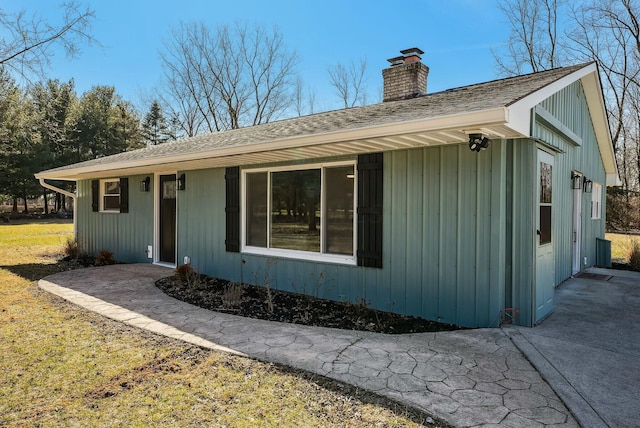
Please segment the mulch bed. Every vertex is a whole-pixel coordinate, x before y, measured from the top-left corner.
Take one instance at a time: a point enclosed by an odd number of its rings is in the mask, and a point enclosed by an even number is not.
[[[332,301],[295,293],[286,292],[249,285],[242,285],[219,279],[195,274],[183,281],[177,275],[161,279],[155,285],[171,297],[210,310],[259,319],[315,326],[393,334],[447,331],[462,329],[457,326],[428,320],[417,317],[401,315],[372,309],[364,302],[359,304]]]

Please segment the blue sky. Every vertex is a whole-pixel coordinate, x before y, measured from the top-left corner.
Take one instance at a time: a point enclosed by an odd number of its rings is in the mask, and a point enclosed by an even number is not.
[[[195,0],[169,1],[107,0],[90,2],[97,18],[91,31],[103,47],[85,47],[79,57],[71,60],[60,54],[55,57],[50,72],[51,77],[63,80],[74,79],[79,94],[96,85],[113,85],[121,96],[144,110],[154,88],[160,84],[161,72],[159,53],[171,25],[176,26],[182,21],[202,21],[212,27],[237,21],[278,26],[289,48],[295,49],[301,58],[298,72],[307,86],[314,88],[317,94],[317,111],[340,107],[329,83],[327,68],[338,62],[346,63],[351,59],[367,58],[368,63],[367,84],[370,102],[378,101],[382,86],[381,70],[388,66],[386,59],[398,55],[399,50],[415,46],[425,51],[422,61],[430,67],[428,91],[432,92],[498,78],[491,48],[500,48],[508,39],[508,28],[494,0],[405,0],[383,1],[337,0],[308,1],[252,0],[217,1]],[[24,7],[52,20],[59,16],[57,0],[4,0],[1,6],[6,12]]]

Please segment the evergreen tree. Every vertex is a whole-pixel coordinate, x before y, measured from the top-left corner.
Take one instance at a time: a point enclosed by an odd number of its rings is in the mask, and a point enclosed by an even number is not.
[[[141,147],[142,143],[138,119],[133,108],[115,93],[115,88],[110,86],[96,86],[83,94],[79,101],[74,116],[73,134],[70,139],[73,146],[73,161],[78,162],[114,154]]]
[[[34,106],[36,115],[35,128],[40,135],[41,143],[49,155],[41,166],[41,170],[62,166],[72,162],[72,147],[69,136],[73,134],[71,115],[72,111],[78,102],[73,80],[63,84],[58,80],[50,80],[45,83],[39,83],[31,88],[30,93],[32,102]],[[71,191],[76,187],[73,183],[66,181],[55,182],[55,186]],[[55,210],[66,209],[65,200],[59,193],[55,200]],[[47,196],[49,192],[46,188],[42,188],[42,192],[45,199],[45,215],[48,211]]]
[[[17,210],[17,199],[21,198],[24,203],[24,212],[28,210],[27,199],[42,195],[39,184],[32,175],[41,169],[50,160],[50,153],[47,148],[42,145],[39,133],[35,130],[36,116],[33,104],[23,91],[18,88],[13,80],[4,71],[0,70],[0,192],[12,197],[14,201],[14,209]]]
[[[145,116],[142,126],[142,134],[144,139],[148,145],[155,145],[167,142],[176,139],[175,135],[168,124],[161,107],[158,101],[154,101],[151,106],[149,111]]]

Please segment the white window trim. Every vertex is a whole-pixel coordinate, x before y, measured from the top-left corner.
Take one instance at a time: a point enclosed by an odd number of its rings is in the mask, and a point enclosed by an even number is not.
[[[278,258],[283,258],[353,265],[357,265],[357,205],[358,197],[357,193],[358,183],[357,164],[355,160],[346,161],[293,165],[247,169],[241,169],[241,252]],[[320,244],[321,248],[319,253],[296,250],[291,250],[276,248],[265,248],[246,245],[246,182],[246,175],[250,173],[267,172],[267,246],[270,242],[271,224],[271,172],[306,170],[308,169],[321,169],[321,190],[320,201],[321,223],[320,227],[321,233]],[[341,166],[353,166],[354,174],[353,205],[354,209],[353,218],[353,255],[332,254],[324,253],[325,247],[326,215],[322,215],[325,211],[326,204],[325,179],[324,168],[338,167]]]
[[[601,219],[602,213],[602,185],[593,181],[592,185],[591,210],[591,217],[593,220],[597,220]]]
[[[116,209],[104,209],[104,196],[116,198],[116,195],[105,195],[104,190],[105,186],[103,185],[108,182],[118,182],[118,187],[119,191],[117,197],[120,205],[121,190],[120,189],[120,178],[110,178],[106,179],[100,179],[99,186],[99,213],[120,213],[120,208]]]

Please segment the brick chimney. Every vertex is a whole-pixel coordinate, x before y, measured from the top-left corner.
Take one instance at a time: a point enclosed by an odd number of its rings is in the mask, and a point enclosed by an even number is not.
[[[384,83],[383,102],[414,98],[426,94],[427,86],[427,79],[429,68],[421,62],[421,56],[424,52],[418,48],[409,48],[401,51],[401,56],[388,59],[390,67],[382,70]]]

